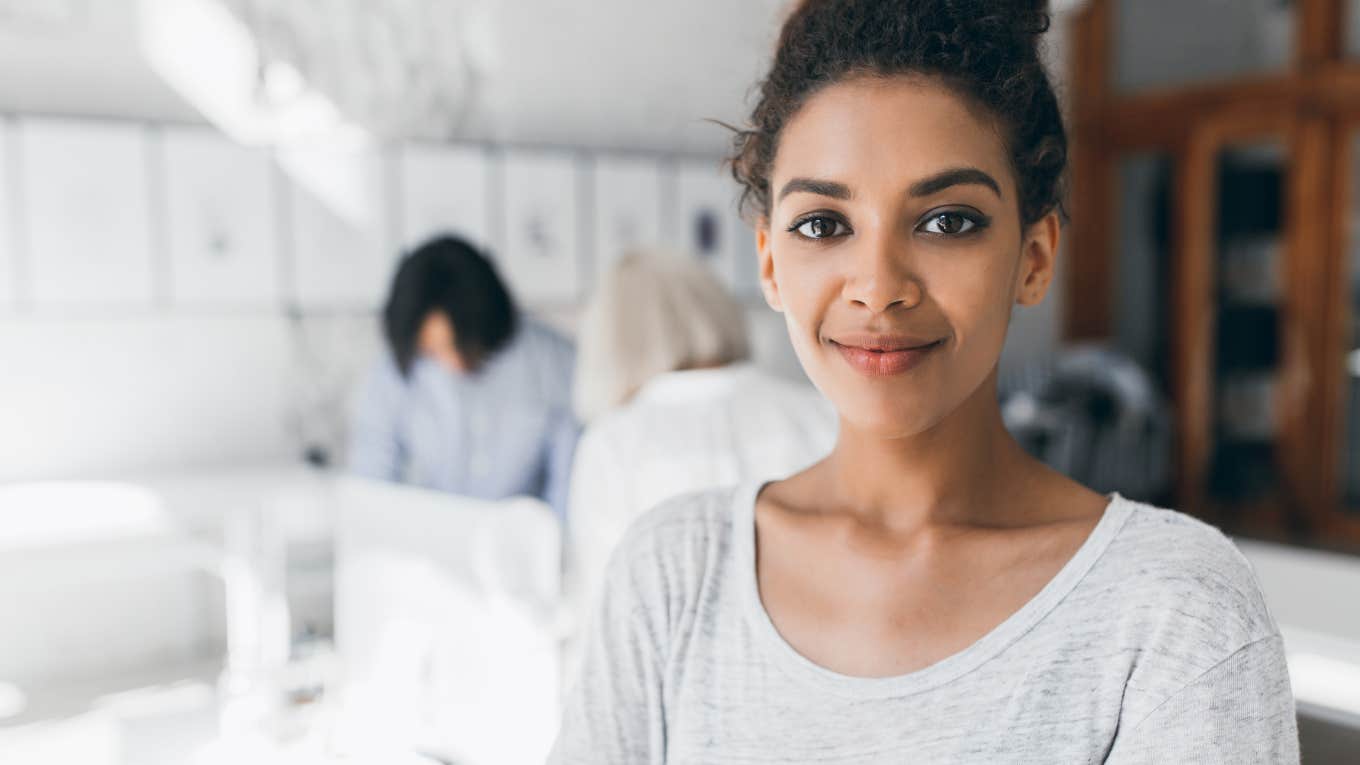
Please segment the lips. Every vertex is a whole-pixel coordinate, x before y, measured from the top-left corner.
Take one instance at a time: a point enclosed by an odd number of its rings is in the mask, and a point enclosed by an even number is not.
[[[901,374],[917,366],[943,344],[943,339],[932,339],[902,335],[863,335],[844,335],[830,341],[851,367],[862,374],[869,376],[887,376]]]

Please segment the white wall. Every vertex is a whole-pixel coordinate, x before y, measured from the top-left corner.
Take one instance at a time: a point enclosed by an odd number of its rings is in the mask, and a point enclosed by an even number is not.
[[[276,314],[200,316],[150,313],[138,316],[12,318],[0,320],[0,355],[6,370],[0,378],[0,481],[45,477],[89,477],[145,468],[222,464],[283,459],[292,451],[286,429],[290,389],[289,337],[285,320]]]
[[[144,470],[262,464],[298,460],[307,443],[336,444],[348,390],[359,369],[370,361],[378,346],[376,318],[370,314],[308,317],[301,325],[278,312],[202,313],[168,311],[83,317],[25,316],[0,317],[0,355],[5,367],[0,384],[0,481],[47,478],[91,478]]]

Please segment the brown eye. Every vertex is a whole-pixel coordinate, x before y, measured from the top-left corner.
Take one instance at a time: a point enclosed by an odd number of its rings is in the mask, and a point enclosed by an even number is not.
[[[955,235],[965,233],[973,229],[977,224],[967,216],[958,212],[941,212],[930,217],[925,224],[925,230],[930,233],[945,235]]]
[[[802,220],[794,226],[792,230],[809,239],[824,239],[844,234],[844,224],[834,218],[815,216]]]

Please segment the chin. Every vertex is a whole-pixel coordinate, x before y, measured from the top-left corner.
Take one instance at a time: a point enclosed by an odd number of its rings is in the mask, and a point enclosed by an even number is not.
[[[901,438],[913,436],[935,427],[947,414],[943,402],[936,397],[909,393],[880,390],[868,392],[860,388],[853,390],[843,385],[836,395],[829,396],[843,420],[856,430],[884,438]]]

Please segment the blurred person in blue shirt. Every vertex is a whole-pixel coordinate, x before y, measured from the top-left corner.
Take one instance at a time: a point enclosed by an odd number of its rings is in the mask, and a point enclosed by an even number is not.
[[[351,422],[348,457],[350,472],[364,477],[405,483],[485,500],[528,494],[543,499],[562,517],[565,511],[570,467],[579,430],[571,410],[574,349],[567,340],[519,311],[489,260],[464,240],[446,236],[432,239],[406,256],[398,269],[381,318],[388,348],[359,387]]]

